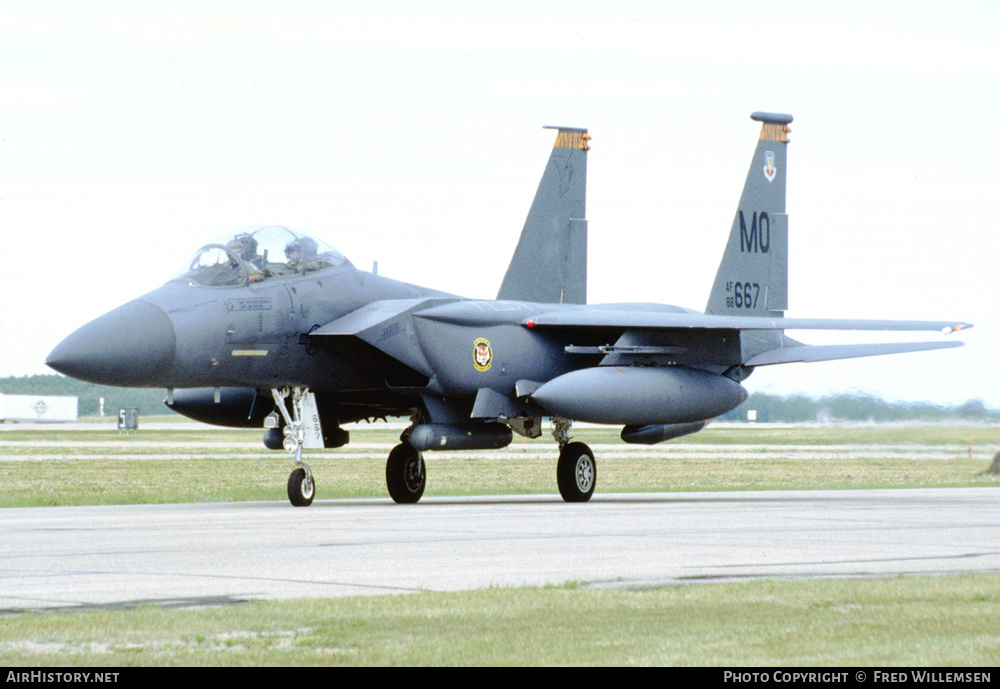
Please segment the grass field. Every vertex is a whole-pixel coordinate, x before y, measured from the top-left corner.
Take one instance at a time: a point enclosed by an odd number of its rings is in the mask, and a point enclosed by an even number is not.
[[[1000,447],[1000,429],[986,426],[869,425],[849,426],[731,426],[710,427],[699,434],[649,448],[621,443],[615,430],[589,427],[574,429],[573,438],[592,445],[598,462],[598,492],[627,492],[971,486],[995,484],[997,476],[983,473]],[[83,430],[63,430],[58,427],[20,430],[9,426],[0,431],[0,474],[4,481],[0,507],[210,501],[283,500],[292,456],[263,448],[260,431],[217,429],[196,424],[181,424],[161,431],[152,420],[138,434],[122,435],[106,424]],[[557,447],[547,434],[535,441],[516,441],[504,451],[425,453],[428,475],[427,495],[554,494]],[[317,499],[386,496],[384,466],[389,450],[397,441],[401,429],[362,425],[352,430],[351,444],[343,448],[306,453],[317,480]]]
[[[1000,657],[1000,574],[960,577],[903,577],[863,580],[751,581],[731,584],[687,585],[646,591],[592,590],[582,581],[555,587],[274,602],[258,601],[198,609],[94,609],[5,615],[0,630],[0,662],[9,665],[631,665],[873,665],[995,665]],[[598,457],[598,492],[795,489],[995,485],[996,476],[984,472],[1000,447],[1000,431],[989,426],[716,426],[694,436],[652,448],[622,445],[613,431],[577,428],[573,437],[592,445]],[[293,463],[287,453],[264,450],[258,431],[215,430],[194,424],[159,430],[146,421],[138,435],[124,436],[103,425],[83,430],[2,428],[0,435],[1,506],[285,499],[285,481]],[[555,445],[546,437],[493,453],[427,453],[429,495],[555,493]],[[384,460],[400,429],[359,428],[348,447],[308,456],[319,482],[317,499],[385,495]]]
[[[575,585],[536,589],[488,589],[483,591],[251,603],[178,611],[149,606],[131,609],[8,616],[0,627],[0,665],[86,665],[112,667],[135,665],[629,665],[764,666],[995,666],[1000,640],[996,622],[1000,613],[1000,576],[966,576],[855,580],[764,581],[675,587],[643,592],[585,590]]]

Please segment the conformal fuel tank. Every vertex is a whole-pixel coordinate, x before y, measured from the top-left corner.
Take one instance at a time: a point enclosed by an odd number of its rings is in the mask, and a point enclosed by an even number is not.
[[[610,424],[637,425],[686,423],[714,418],[733,409],[747,398],[747,390],[730,378],[700,370],[680,367],[621,367],[607,366],[579,370],[562,375],[542,385],[531,395],[531,399],[553,414],[577,421]]]

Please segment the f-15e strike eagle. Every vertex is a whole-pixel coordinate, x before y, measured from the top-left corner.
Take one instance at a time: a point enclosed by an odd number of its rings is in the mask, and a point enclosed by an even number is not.
[[[955,341],[809,347],[784,335],[786,329],[935,331],[949,333],[971,326],[957,322],[783,318],[788,296],[788,228],[785,201],[789,115],[757,112],[750,116],[763,125],[724,252],[704,313],[680,307],[648,303],[586,304],[587,257],[586,176],[588,131],[561,127],[496,300],[467,299],[359,270],[340,253],[313,236],[276,225],[233,231],[201,247],[177,278],[74,331],[53,350],[46,362],[55,370],[86,381],[118,386],[167,388],[167,404],[183,415],[216,425],[265,428],[264,444],[294,453],[295,465],[286,486],[292,505],[309,506],[315,494],[314,474],[303,460],[303,449],[341,447],[350,439],[342,424],[379,417],[410,416],[413,420],[387,458],[386,477],[389,494],[398,503],[417,503],[426,488],[424,451],[505,448],[516,434],[538,438],[543,417],[550,417],[560,450],[556,474],[560,493],[567,502],[589,501],[596,484],[596,460],[588,446],[568,439],[571,421],[621,425],[623,442],[651,444],[699,431],[708,421],[737,407],[748,395],[741,383],[759,366],[838,359],[961,346]]]

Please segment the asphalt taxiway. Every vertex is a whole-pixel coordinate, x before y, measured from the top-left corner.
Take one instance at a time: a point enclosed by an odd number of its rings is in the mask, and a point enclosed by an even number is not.
[[[574,581],[597,587],[641,588],[757,577],[835,577],[1000,572],[1000,488],[697,493],[598,495],[588,504],[565,504],[556,496],[453,498],[426,497],[419,505],[397,505],[386,499],[319,501],[308,508],[294,508],[283,502],[77,507],[15,508],[0,510],[0,611],[128,605],[140,600],[167,605],[191,605],[258,598],[273,599],[473,589],[491,586],[534,586]]]

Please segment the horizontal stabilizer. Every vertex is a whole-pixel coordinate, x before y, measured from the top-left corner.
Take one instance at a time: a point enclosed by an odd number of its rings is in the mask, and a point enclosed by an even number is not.
[[[749,367],[787,363],[805,363],[910,352],[960,347],[964,343],[956,341],[948,342],[926,342],[836,345],[806,345],[774,349],[755,356],[744,364]]]

